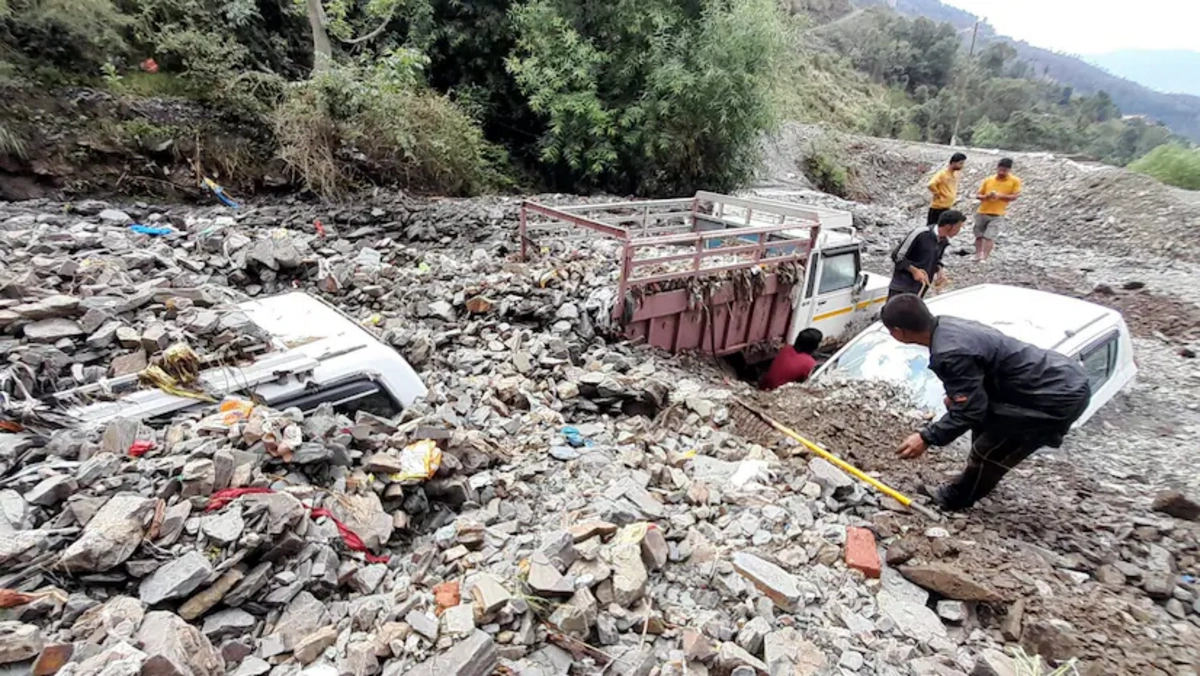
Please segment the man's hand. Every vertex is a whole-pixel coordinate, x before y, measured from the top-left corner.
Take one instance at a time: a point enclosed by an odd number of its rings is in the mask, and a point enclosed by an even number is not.
[[[938,270],[935,275],[934,282],[936,286],[940,287],[946,284],[948,280],[945,274],[942,270]]]
[[[927,272],[924,270],[911,265],[909,270],[913,277],[916,281],[925,285],[929,285],[929,280]]]
[[[907,459],[914,459],[919,457],[925,453],[928,448],[928,445],[919,433],[914,433],[907,437],[896,453],[902,458]]]
[[[999,196],[999,195],[996,191],[992,191],[987,194],[987,199],[992,200],[996,200]]]

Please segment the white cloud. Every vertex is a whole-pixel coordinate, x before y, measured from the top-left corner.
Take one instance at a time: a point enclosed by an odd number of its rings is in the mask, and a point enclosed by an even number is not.
[[[948,4],[971,12],[987,20],[1001,34],[1024,40],[1036,46],[1077,54],[1096,54],[1121,49],[1179,49],[1200,50],[1200,35],[1196,32],[1200,23],[1200,3],[1196,0],[1138,0],[1133,5],[1115,0],[942,0]]]

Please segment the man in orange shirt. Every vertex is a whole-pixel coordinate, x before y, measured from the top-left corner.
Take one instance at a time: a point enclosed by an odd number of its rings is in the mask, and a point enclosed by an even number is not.
[[[1013,161],[1004,157],[998,164],[996,174],[984,180],[976,197],[981,202],[975,218],[974,232],[975,238],[975,261],[986,261],[992,252],[1009,204],[1020,197],[1022,184],[1020,179],[1011,172]]]
[[[948,165],[936,173],[928,184],[928,188],[932,194],[932,200],[927,216],[927,225],[933,226],[938,224],[940,216],[953,207],[956,200],[959,176],[967,158],[964,153],[956,152],[952,156]]]

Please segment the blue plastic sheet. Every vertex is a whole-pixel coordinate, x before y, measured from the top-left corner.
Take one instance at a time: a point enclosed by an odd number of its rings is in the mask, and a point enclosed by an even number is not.
[[[128,226],[130,230],[138,234],[154,236],[160,236],[172,234],[174,232],[173,228],[167,227],[156,227],[136,223]]]

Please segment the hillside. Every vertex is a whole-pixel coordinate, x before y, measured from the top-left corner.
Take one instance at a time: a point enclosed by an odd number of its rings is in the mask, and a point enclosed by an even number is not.
[[[979,38],[983,44],[998,40],[1010,43],[1016,50],[1019,57],[1033,66],[1036,72],[1083,93],[1107,92],[1123,113],[1145,115],[1166,125],[1174,131],[1195,141],[1200,141],[1200,96],[1164,93],[1130,80],[1115,75],[1078,57],[1049,50],[997,34],[989,24],[980,23]],[[861,7],[884,5],[893,6],[896,11],[909,16],[923,16],[933,20],[947,22],[964,31],[964,40],[970,40],[969,30],[979,18],[970,13],[947,5],[937,0],[855,0],[855,4]]]
[[[1083,57],[1088,61],[1118,76],[1126,78],[1163,92],[1186,94],[1200,97],[1200,52],[1185,50],[1142,50],[1130,49]]]

